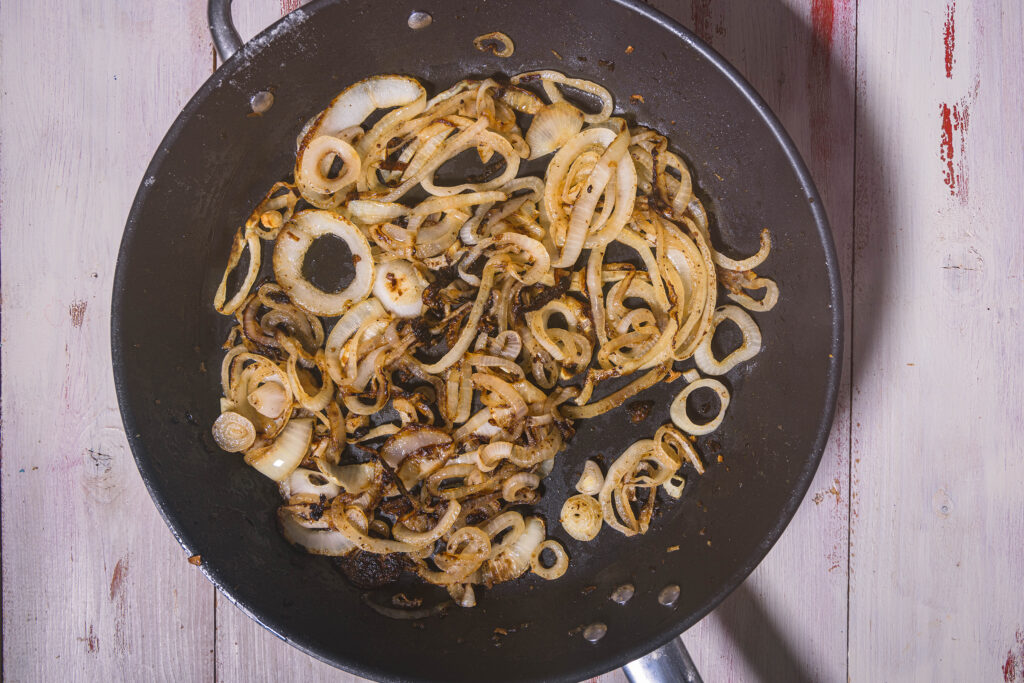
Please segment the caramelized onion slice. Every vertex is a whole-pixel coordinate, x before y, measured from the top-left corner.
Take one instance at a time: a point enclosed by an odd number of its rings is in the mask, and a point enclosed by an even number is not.
[[[600,502],[590,495],[579,494],[568,498],[563,505],[560,515],[560,523],[567,533],[575,539],[586,542],[594,539],[598,534],[602,525],[602,510]]]
[[[326,210],[305,210],[295,215],[291,223],[281,230],[276,242],[273,259],[274,273],[278,283],[296,304],[317,315],[327,316],[340,315],[353,302],[363,300],[370,292],[373,284],[374,264],[369,244],[361,231],[347,218]],[[306,253],[316,238],[333,235],[345,242],[351,253],[355,274],[349,285],[339,292],[329,293],[320,289],[304,278],[302,271]]]
[[[291,419],[271,445],[249,451],[245,457],[246,463],[273,480],[279,482],[286,478],[297,468],[308,451],[312,435],[313,422],[310,418]]]

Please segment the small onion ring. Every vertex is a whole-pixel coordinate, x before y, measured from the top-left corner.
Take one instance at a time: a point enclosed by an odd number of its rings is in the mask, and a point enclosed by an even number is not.
[[[694,360],[702,372],[711,375],[724,375],[740,363],[751,359],[760,352],[762,340],[758,326],[747,312],[738,306],[726,305],[715,311],[710,329],[704,337],[694,354]],[[711,348],[711,343],[718,326],[726,319],[732,320],[739,328],[744,337],[741,345],[721,360],[716,359]]]
[[[563,546],[557,541],[551,539],[547,539],[541,543],[534,549],[530,559],[530,568],[533,573],[547,580],[553,580],[559,578],[564,575],[569,565],[569,558]],[[555,554],[556,559],[554,564],[550,567],[545,567],[542,563],[540,558],[541,554],[546,548]]]
[[[670,417],[673,423],[680,429],[689,434],[698,435],[706,435],[716,430],[724,419],[730,400],[729,392],[723,384],[714,378],[702,378],[686,386],[676,397],[670,407]],[[687,412],[686,403],[688,397],[694,391],[701,388],[708,388],[712,390],[718,395],[720,402],[719,412],[713,419],[706,423],[698,425],[691,420]]]
[[[364,299],[372,290],[374,271],[374,261],[366,238],[351,221],[337,214],[323,210],[304,210],[294,216],[292,222],[282,230],[277,239],[273,258],[274,272],[278,282],[296,304],[317,315],[327,316],[341,315],[352,302]],[[346,243],[351,253],[355,275],[348,287],[336,293],[328,293],[318,288],[303,277],[302,268],[306,252],[316,239],[326,235],[334,235]]]

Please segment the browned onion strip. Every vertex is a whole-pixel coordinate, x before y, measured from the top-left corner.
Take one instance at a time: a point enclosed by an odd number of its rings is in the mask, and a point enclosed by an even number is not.
[[[235,236],[224,273],[215,295],[214,306],[217,311],[224,315],[231,315],[243,304],[256,280],[261,264],[261,251],[260,240],[254,231],[239,229]],[[246,249],[248,249],[249,257],[248,269],[242,284],[237,291],[231,298],[226,300],[227,282],[231,273],[234,271]]]
[[[504,33],[495,31],[476,37],[473,42],[476,49],[482,52],[489,52],[493,55],[498,57],[505,58],[512,56],[514,52],[514,44],[510,37]]]

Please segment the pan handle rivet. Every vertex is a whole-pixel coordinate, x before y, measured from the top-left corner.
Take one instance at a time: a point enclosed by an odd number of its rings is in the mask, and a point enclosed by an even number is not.
[[[635,594],[635,587],[631,584],[627,583],[616,588],[610,596],[610,600],[624,606]]]
[[[583,630],[583,638],[589,642],[595,643],[602,639],[607,634],[607,627],[604,623],[596,622],[589,625]]]
[[[432,16],[426,12],[418,11],[414,11],[409,15],[408,22],[408,26],[414,30],[425,28],[432,23]]]
[[[272,93],[268,91],[260,91],[251,96],[250,103],[253,113],[261,115],[270,109],[274,102],[274,97]]]
[[[676,603],[680,596],[681,591],[679,585],[671,584],[663,588],[658,597],[658,601],[662,606],[671,607]]]

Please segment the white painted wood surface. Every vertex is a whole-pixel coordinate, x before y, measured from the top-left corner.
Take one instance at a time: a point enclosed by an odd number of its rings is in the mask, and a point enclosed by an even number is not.
[[[859,12],[857,178],[853,372],[853,497],[851,535],[850,674],[852,680],[1024,681],[1024,409],[1024,362],[1021,335],[1024,330],[1024,193],[1024,5],[1019,2],[898,2],[860,0]]]
[[[1024,286],[1022,89],[1024,18],[1020,3],[858,0],[655,0],[653,4],[691,27],[733,62],[763,94],[793,136],[823,193],[843,265],[851,351],[830,446],[809,495],[785,535],[745,585],[684,637],[707,681],[1024,681],[1024,520],[1020,336]],[[156,513],[134,468],[118,419],[109,368],[109,290],[123,220],[151,152],[177,112],[214,66],[202,0],[156,3],[35,1],[0,3],[0,232],[2,243],[3,456],[2,461],[3,671],[5,680],[357,681],[280,642],[223,599],[189,564]],[[240,0],[234,11],[244,38],[298,5],[299,0]],[[616,671],[602,682],[624,680]]]

